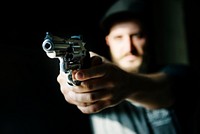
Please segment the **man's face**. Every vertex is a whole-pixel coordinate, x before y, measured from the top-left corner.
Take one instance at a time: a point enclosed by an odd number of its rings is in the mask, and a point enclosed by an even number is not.
[[[138,72],[141,65],[142,65],[144,52],[144,47],[146,43],[146,37],[142,35],[142,31],[141,27],[138,22],[134,21],[125,21],[127,22],[123,22],[117,23],[111,27],[110,32],[106,37],[106,42],[110,49],[111,57],[113,62],[117,65],[124,70],[128,72]]]

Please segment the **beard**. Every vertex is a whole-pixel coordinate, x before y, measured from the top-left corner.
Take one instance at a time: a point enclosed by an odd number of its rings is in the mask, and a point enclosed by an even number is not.
[[[142,64],[142,57],[138,57],[134,56],[134,58],[129,55],[129,56],[127,55],[122,57],[121,57],[117,59],[113,59],[114,64],[115,64],[123,70],[127,72],[134,73],[140,72],[139,71]]]

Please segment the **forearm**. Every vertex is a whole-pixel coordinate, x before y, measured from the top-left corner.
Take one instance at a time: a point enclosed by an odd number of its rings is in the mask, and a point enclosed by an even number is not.
[[[156,109],[161,108],[168,107],[173,104],[173,95],[171,89],[171,83],[166,73],[160,72],[161,73],[149,74],[134,74],[132,75],[131,73],[129,80],[130,90],[133,89],[134,89],[134,93],[133,93],[129,96],[128,96],[127,100],[133,103],[137,103],[140,105],[145,107],[149,109]]]

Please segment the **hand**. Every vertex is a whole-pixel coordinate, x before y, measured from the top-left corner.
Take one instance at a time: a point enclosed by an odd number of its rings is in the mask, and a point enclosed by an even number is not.
[[[129,96],[131,91],[130,90],[127,86],[127,85],[129,81],[129,75],[115,65],[107,61],[103,60],[103,62],[99,62],[100,58],[97,56],[93,56],[91,59],[92,66],[88,69],[78,70],[73,71],[73,78],[82,82],[80,86],[69,86],[67,83],[67,76],[62,71],[59,75],[57,79],[59,83],[61,88],[61,92],[62,92],[67,102],[68,102],[75,105],[84,113],[95,113],[100,111],[106,108],[111,107],[116,105],[122,101]]]

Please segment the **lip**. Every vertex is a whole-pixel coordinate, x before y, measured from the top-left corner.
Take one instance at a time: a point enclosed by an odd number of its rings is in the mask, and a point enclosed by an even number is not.
[[[128,60],[131,61],[129,60],[133,61],[137,59],[137,56],[132,55],[128,55],[123,58],[126,60]]]

